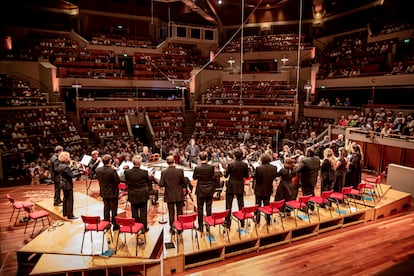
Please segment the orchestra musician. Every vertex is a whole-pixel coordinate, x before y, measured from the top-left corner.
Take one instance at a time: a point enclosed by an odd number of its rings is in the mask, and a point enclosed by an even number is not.
[[[101,161],[101,159],[99,156],[99,152],[96,150],[95,150],[91,152],[91,157],[92,157],[88,165],[89,171],[89,175],[87,176],[91,179],[96,179],[96,170],[98,167]]]
[[[77,219],[73,212],[73,178],[80,176],[81,172],[80,170],[73,171],[69,164],[71,164],[69,152],[63,151],[59,154],[58,159],[60,163],[56,170],[59,175],[60,180],[59,183],[64,195],[63,200],[63,216],[65,216],[69,219]]]

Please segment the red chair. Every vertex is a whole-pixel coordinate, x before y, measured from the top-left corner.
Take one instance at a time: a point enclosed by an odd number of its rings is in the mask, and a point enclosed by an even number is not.
[[[118,199],[119,197],[119,199],[123,197],[128,195],[127,187],[126,183],[122,182],[121,181],[118,185],[119,193]],[[125,202],[125,207],[126,209],[128,204],[128,200],[126,197]]]
[[[280,207],[281,209],[284,205],[285,201],[283,198],[283,200],[272,202],[270,202],[270,204],[266,206],[258,208],[259,212],[264,215],[265,219],[268,216],[272,216],[275,214],[279,214],[283,230],[284,230],[283,216],[282,215],[280,211]],[[269,224],[268,222],[266,223],[267,229],[267,233],[269,233]]]
[[[350,193],[353,188],[354,187],[350,186],[348,187],[343,187],[341,190],[341,192],[336,192],[332,193],[329,199],[331,202],[335,202],[337,206],[337,211],[340,215],[340,210],[339,206],[340,202],[342,202],[347,205],[350,213],[352,212],[350,206],[349,202],[348,197]]]
[[[194,214],[186,215],[179,215],[176,222],[174,220],[173,225],[178,232],[178,233],[182,233],[185,230],[191,230],[192,243],[193,241],[193,230],[196,230],[195,223],[196,218],[197,220],[197,215],[195,212]],[[199,248],[199,244],[197,231],[195,231],[195,234],[197,243],[197,247]],[[178,234],[176,235],[177,253],[179,248],[178,243]]]
[[[46,218],[50,227],[50,222],[49,217],[50,213],[44,210],[34,211],[33,211],[31,206],[23,206],[24,210],[28,213],[29,220],[26,221],[26,224],[24,233],[26,233],[27,227],[30,220],[34,220],[35,222],[33,226],[31,237],[33,237],[34,231],[38,220],[41,220],[42,222],[43,228],[45,227],[44,220]]]
[[[116,221],[119,226],[120,226],[119,231],[119,233],[116,241],[115,254],[116,254],[118,246],[118,242],[120,234],[124,233],[125,246],[126,244],[127,246],[126,235],[127,233],[132,234],[130,235],[136,234],[136,255],[137,257],[139,235],[142,234],[144,235],[144,241],[146,244],[146,238],[144,230],[144,226],[142,223],[138,223],[132,218],[126,218],[116,217]]]
[[[311,223],[309,211],[309,207],[308,205],[309,201],[312,196],[313,195],[306,195],[304,196],[298,198],[300,199],[296,200],[293,200],[286,202],[285,207],[285,209],[288,209],[288,211],[293,211],[295,220],[295,224],[297,228],[297,221],[296,217],[298,214],[299,210],[301,210],[307,213],[309,223]],[[296,213],[295,215],[295,211],[296,209]]]
[[[24,210],[24,206],[31,207],[33,206],[33,203],[29,201],[15,201],[13,197],[9,194],[8,194],[6,195],[9,202],[13,209],[12,213],[10,217],[9,221],[11,221],[14,214],[15,210],[18,210],[14,225],[16,225],[20,212],[20,211]]]
[[[241,221],[246,222],[246,220],[252,220],[253,222],[257,237],[258,235],[258,233],[255,220],[254,221],[255,216],[255,212],[256,213],[258,209],[258,205],[256,204],[257,205],[244,207],[243,206],[242,210],[236,211],[232,213],[234,219],[238,222],[239,228],[239,238],[241,241],[241,230],[240,232],[241,226]]]
[[[383,171],[381,174],[374,178],[372,177],[365,178],[365,182],[369,184],[373,186],[378,193],[378,196],[382,196],[383,195],[383,191],[381,185],[382,179],[385,177],[386,171]]]
[[[105,235],[108,230],[110,230],[111,224],[110,222],[101,220],[102,219],[98,216],[86,216],[82,215],[82,220],[84,224],[84,231],[82,240],[81,251],[82,254],[83,248],[84,240],[86,232],[90,232],[91,240],[91,251],[93,256],[93,246],[92,231],[101,232],[102,232],[102,252],[103,254],[104,245],[104,241]],[[112,239],[112,233],[111,235],[111,241]]]
[[[249,178],[243,178],[245,188],[246,186],[248,190],[247,189],[246,195],[251,195],[253,190],[252,189],[252,178],[253,180],[252,176],[247,177]]]
[[[218,225],[219,225],[219,234],[221,229],[220,228],[222,224],[224,228],[225,220],[225,218],[228,216],[229,212],[228,208],[227,210],[219,212],[211,212],[213,213],[209,216],[205,216],[204,218],[204,222],[206,226],[207,232],[208,230],[208,235],[211,236],[210,227],[214,227]],[[229,233],[229,229],[227,229],[226,234],[227,232],[228,241],[230,244]],[[209,239],[210,243],[210,247],[211,245],[211,239]]]
[[[321,192],[321,196],[312,196],[310,199],[309,204],[310,204],[317,208],[319,222],[320,220],[320,216],[319,209],[321,205],[327,205],[329,202],[329,198],[333,192],[333,190],[329,190],[331,191],[325,191]],[[332,212],[330,207],[329,210],[331,218],[332,218]]]

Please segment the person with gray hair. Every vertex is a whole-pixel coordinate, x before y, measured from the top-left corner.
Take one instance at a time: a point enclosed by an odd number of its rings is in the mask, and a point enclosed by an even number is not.
[[[132,216],[136,222],[142,223],[144,226],[144,231],[146,232],[149,230],[147,220],[147,202],[149,198],[149,191],[152,187],[152,183],[148,171],[140,168],[142,161],[142,155],[136,155],[132,158],[133,168],[129,169],[125,171],[125,181],[127,186],[128,196],[128,200],[131,204],[131,208]]]
[[[170,155],[166,159],[167,163],[169,167],[161,172],[161,177],[159,183],[159,187],[165,187],[164,196],[164,201],[167,202],[168,207],[169,219],[170,231],[171,233],[175,231],[173,228],[173,223],[175,219],[175,212],[178,216],[183,214],[183,191],[186,187],[186,182],[183,170],[175,167],[175,161],[174,156]]]

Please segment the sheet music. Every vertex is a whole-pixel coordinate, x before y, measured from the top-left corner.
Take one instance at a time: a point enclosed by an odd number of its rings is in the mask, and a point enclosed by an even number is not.
[[[82,160],[80,162],[81,164],[87,167],[88,166],[90,161],[92,158],[92,156],[88,155],[85,154],[82,158]]]
[[[274,161],[270,162],[270,164],[277,167],[277,171],[279,172],[283,167],[283,165],[281,161],[279,160]]]

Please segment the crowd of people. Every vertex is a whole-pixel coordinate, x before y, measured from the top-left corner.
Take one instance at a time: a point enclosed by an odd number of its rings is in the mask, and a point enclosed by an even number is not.
[[[87,147],[77,152],[57,146],[54,154],[48,162],[51,166],[52,180],[55,185],[54,205],[59,206],[63,204],[64,214],[69,219],[77,219],[73,209],[73,179],[79,177],[79,160],[86,154],[91,156],[86,172],[89,179],[97,179],[104,205],[103,219],[111,222],[114,230],[119,229],[116,220],[119,195],[118,183],[126,182],[132,216],[137,222],[142,223],[144,232],[149,230],[147,218],[147,203],[151,194],[158,193],[159,188],[164,188],[164,200],[168,207],[170,229],[171,233],[178,233],[173,224],[183,212],[184,197],[183,190],[189,189],[191,194],[194,185],[197,198],[198,230],[203,231],[203,217],[212,213],[213,195],[221,183],[225,183],[225,208],[230,211],[225,223],[226,227],[231,228],[231,215],[233,199],[236,198],[239,210],[244,207],[245,187],[245,179],[252,179],[255,202],[260,206],[268,205],[273,197],[275,201],[283,200],[288,201],[296,199],[300,190],[303,195],[315,195],[315,188],[320,177],[321,191],[333,190],[340,192],[344,185],[356,187],[360,183],[363,158],[361,147],[357,144],[346,145],[342,135],[332,142],[327,135],[319,142],[316,138],[316,133],[312,133],[304,142],[304,148],[291,148],[286,144],[280,152],[274,152],[271,145],[220,139],[205,141],[201,139],[193,139],[188,143],[175,137],[170,140],[158,141],[154,148],[148,147],[138,140],[120,140],[107,143],[104,148],[94,147]],[[168,168],[162,170],[159,179],[155,179],[154,173],[141,166],[155,154],[165,158]],[[193,182],[184,176],[183,167],[193,167]],[[280,161],[281,167],[275,166],[274,161]],[[266,216],[266,222],[270,223],[270,218]],[[64,193],[61,201],[61,189]],[[257,222],[261,216],[257,213]],[[284,215],[290,215],[287,210]]]

